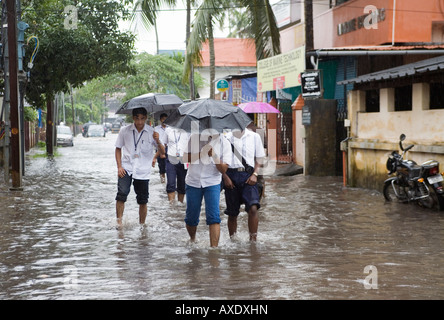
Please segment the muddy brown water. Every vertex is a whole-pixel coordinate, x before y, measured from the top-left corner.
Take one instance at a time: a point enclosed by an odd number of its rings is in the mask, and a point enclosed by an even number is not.
[[[442,251],[444,240],[444,214],[402,204],[386,204],[380,192],[354,188],[344,188],[340,177],[266,177],[266,194],[260,214],[258,243],[248,242],[247,217],[243,211],[239,219],[239,232],[234,240],[228,237],[226,218],[222,213],[220,246],[216,249],[209,248],[208,232],[203,214],[199,227],[197,243],[190,245],[183,221],[185,206],[177,204],[168,204],[164,185],[160,181],[156,167],[151,177],[147,224],[144,228],[139,226],[135,194],[131,192],[125,211],[123,228],[117,231],[115,218],[116,167],[114,157],[115,133],[103,138],[75,137],[75,147],[58,149],[59,155],[52,160],[31,156],[39,151],[33,150],[26,156],[26,175],[23,179],[24,191],[9,191],[2,179],[0,191],[0,299],[283,299],[444,299],[444,255]]]

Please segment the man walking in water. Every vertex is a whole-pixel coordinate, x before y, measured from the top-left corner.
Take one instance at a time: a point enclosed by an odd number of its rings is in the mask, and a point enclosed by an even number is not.
[[[132,115],[134,123],[121,129],[117,138],[115,145],[115,155],[118,172],[118,190],[116,198],[116,213],[118,226],[121,227],[125,203],[130,190],[131,184],[133,184],[136,195],[137,202],[139,205],[139,223],[143,225],[145,222],[147,214],[147,206],[149,194],[149,182],[151,170],[151,165],[154,154],[154,148],[157,148],[161,154],[165,153],[164,147],[160,142],[158,133],[151,127],[146,125],[147,117],[147,111],[143,108],[133,109]]]

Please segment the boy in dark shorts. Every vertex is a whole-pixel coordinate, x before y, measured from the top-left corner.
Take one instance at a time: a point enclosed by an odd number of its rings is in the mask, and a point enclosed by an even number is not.
[[[256,133],[248,129],[241,132],[237,131],[227,134],[226,137],[230,142],[232,146],[232,161],[223,177],[226,203],[226,208],[225,212],[228,216],[228,226],[230,238],[237,232],[237,218],[239,214],[240,206],[243,202],[245,205],[245,211],[248,212],[248,225],[250,236],[250,241],[256,241],[258,229],[258,210],[260,207],[260,198],[257,183],[258,175],[257,171],[260,166],[258,159],[265,157],[265,153],[260,136]]]
[[[116,213],[118,226],[121,226],[125,203],[132,183],[137,196],[136,198],[139,205],[139,223],[144,225],[147,214],[147,205],[149,193],[149,181],[151,170],[151,165],[154,155],[154,148],[157,148],[163,155],[165,152],[164,146],[160,142],[158,133],[151,127],[146,125],[147,117],[147,111],[143,108],[133,109],[132,115],[134,123],[122,128],[120,131],[115,144],[115,154],[118,172],[118,190],[116,198]]]

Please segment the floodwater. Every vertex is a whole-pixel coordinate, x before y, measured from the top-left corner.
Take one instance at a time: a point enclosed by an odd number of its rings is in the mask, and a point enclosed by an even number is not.
[[[125,209],[123,229],[117,231],[115,217],[116,169],[114,154],[114,142],[117,135],[108,134],[106,138],[75,138],[75,147],[58,148],[59,155],[52,160],[32,155],[40,151],[32,150],[26,157],[26,174],[23,179],[24,191],[9,191],[1,179],[0,196],[0,299],[271,299],[444,299],[444,214],[404,204],[386,204],[380,192],[343,187],[340,177],[323,178],[298,176],[266,178],[266,197],[261,208],[258,240],[255,244],[248,241],[246,212],[240,214],[237,238],[228,238],[226,218],[222,213],[220,246],[215,249],[209,247],[208,231],[203,214],[198,230],[198,242],[191,245],[183,222],[185,206],[177,204],[169,205],[156,168],[151,179],[147,224],[142,228],[138,223],[138,208],[132,191]]]

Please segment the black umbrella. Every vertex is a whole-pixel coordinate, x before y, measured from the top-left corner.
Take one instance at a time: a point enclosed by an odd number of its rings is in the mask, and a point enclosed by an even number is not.
[[[170,126],[182,129],[188,132],[194,132],[198,127],[199,133],[206,129],[212,129],[222,133],[225,130],[244,130],[252,121],[248,115],[238,107],[224,101],[209,99],[204,99],[202,100],[197,100],[182,104],[178,109],[174,110],[164,123]]]
[[[133,98],[127,101],[117,110],[116,114],[131,114],[133,109],[140,108],[144,108],[150,113],[154,112],[170,110],[176,108],[184,103],[180,98],[173,94],[148,93],[143,95]]]

